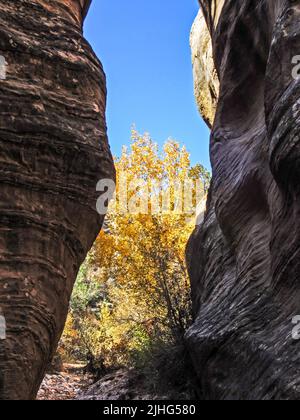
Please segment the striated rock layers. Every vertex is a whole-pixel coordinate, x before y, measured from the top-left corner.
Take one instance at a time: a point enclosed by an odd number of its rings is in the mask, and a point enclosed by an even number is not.
[[[292,335],[294,317],[300,314],[300,178],[299,102],[300,90],[299,67],[294,67],[300,52],[300,3],[292,0],[202,0],[203,7],[212,37],[214,59],[220,82],[220,93],[211,138],[211,156],[213,177],[204,224],[194,232],[188,247],[188,258],[192,287],[195,322],[187,334],[187,338],[199,380],[200,393],[204,399],[269,399],[300,400],[300,343]]]
[[[104,76],[101,65],[82,35],[82,23],[89,1],[75,0],[0,0],[0,53],[6,60],[6,80],[0,80],[0,312],[6,321],[6,340],[0,340],[0,399],[34,399],[44,375],[45,369],[55,349],[64,326],[71,291],[79,268],[101,227],[102,219],[96,212],[96,184],[100,178],[114,178],[113,163],[106,136],[105,111],[106,92]]]

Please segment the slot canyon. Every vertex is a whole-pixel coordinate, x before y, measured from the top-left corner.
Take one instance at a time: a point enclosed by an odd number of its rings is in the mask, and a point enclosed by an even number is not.
[[[300,144],[298,131],[300,118],[300,77],[295,77],[295,59],[300,53],[300,2],[288,0],[200,0],[201,9],[192,30],[191,41],[196,97],[201,115],[211,129],[210,147],[212,179],[204,222],[196,228],[187,246],[187,258],[191,282],[194,323],[187,332],[186,339],[196,373],[199,400],[300,400],[299,341],[292,338],[293,318],[300,313],[300,239],[298,191]],[[71,294],[78,271],[102,226],[104,218],[96,212],[97,184],[100,179],[116,179],[113,159],[108,142],[105,118],[106,98],[106,82],[102,65],[83,36],[83,23],[92,0],[2,0],[0,4],[0,54],[6,62],[6,78],[0,81],[0,313],[6,319],[6,338],[0,341],[0,400],[29,400],[35,398],[64,328]]]

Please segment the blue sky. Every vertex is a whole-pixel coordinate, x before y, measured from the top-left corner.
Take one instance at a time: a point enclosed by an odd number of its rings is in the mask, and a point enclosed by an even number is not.
[[[107,120],[111,147],[114,155],[119,156],[123,145],[128,145],[130,141],[130,129],[133,123],[140,132],[148,131],[154,140],[161,144],[170,137],[175,139],[186,145],[191,154],[193,164],[199,162],[209,168],[209,131],[198,113],[193,94],[191,58],[189,43],[190,28],[198,10],[198,0],[93,0],[90,11],[85,23],[85,36],[91,44],[102,62],[107,76],[108,91]]]

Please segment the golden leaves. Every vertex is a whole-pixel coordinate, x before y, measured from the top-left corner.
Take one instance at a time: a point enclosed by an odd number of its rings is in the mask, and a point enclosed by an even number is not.
[[[108,364],[116,361],[124,363],[129,362],[132,351],[139,351],[157,336],[162,340],[182,334],[189,323],[191,314],[189,285],[185,262],[185,246],[194,226],[187,213],[174,211],[178,197],[174,181],[184,182],[191,170],[189,154],[177,141],[169,140],[165,143],[162,153],[148,134],[142,136],[133,129],[130,149],[123,148],[121,157],[116,160],[117,178],[116,199],[106,218],[104,230],[99,234],[90,258],[89,266],[96,275],[94,280],[102,286],[105,296],[97,313],[86,313],[79,323],[85,342],[94,353],[105,359]],[[155,184],[157,188],[148,188],[149,211],[129,213],[124,203],[119,204],[124,194],[131,199],[134,192],[128,190],[128,185],[136,178],[141,179],[149,186]],[[162,202],[165,194],[171,204],[167,212],[162,211]],[[155,201],[160,204],[159,211],[154,212],[151,206]],[[122,177],[126,173],[126,184]]]

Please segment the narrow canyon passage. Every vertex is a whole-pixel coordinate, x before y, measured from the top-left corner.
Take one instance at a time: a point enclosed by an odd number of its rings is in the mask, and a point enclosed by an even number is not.
[[[193,27],[191,41],[195,83],[195,94],[202,117],[211,128],[210,153],[212,169],[212,179],[203,223],[197,226],[188,244],[187,259],[192,288],[193,325],[180,319],[185,295],[174,280],[171,286],[178,307],[174,309],[166,283],[166,277],[169,267],[161,257],[155,265],[141,259],[138,278],[151,269],[159,280],[169,315],[178,336],[185,338],[193,364],[188,367],[197,377],[197,398],[207,400],[300,400],[299,336],[297,326],[300,310],[298,205],[300,46],[300,5],[290,0],[200,0],[201,10]],[[65,324],[72,290],[79,270],[101,229],[105,217],[97,211],[99,179],[115,183],[116,171],[108,142],[105,116],[106,102],[106,82],[102,65],[83,35],[83,22],[91,4],[91,0],[2,0],[0,6],[0,162],[0,400],[35,399],[47,368],[55,352]],[[184,149],[171,140],[165,149],[164,161],[175,179],[179,172],[172,172],[174,152],[187,171],[193,170]],[[147,167],[138,152],[146,145],[151,154],[155,148],[151,138],[133,131],[134,156]],[[179,236],[164,236],[165,255],[174,260]],[[132,234],[131,248],[123,250],[129,261],[135,245],[141,238]],[[153,314],[144,326],[147,331],[155,331],[157,318]],[[117,170],[124,163],[131,169],[126,151],[116,163]],[[165,229],[151,224],[158,243]],[[122,235],[130,231],[132,220],[124,220]],[[178,219],[166,219],[165,223],[181,229]],[[149,243],[145,240],[144,247],[150,256]],[[143,228],[148,220],[140,218],[139,223]],[[177,267],[184,265],[179,256]],[[152,306],[141,300],[139,305]]]

